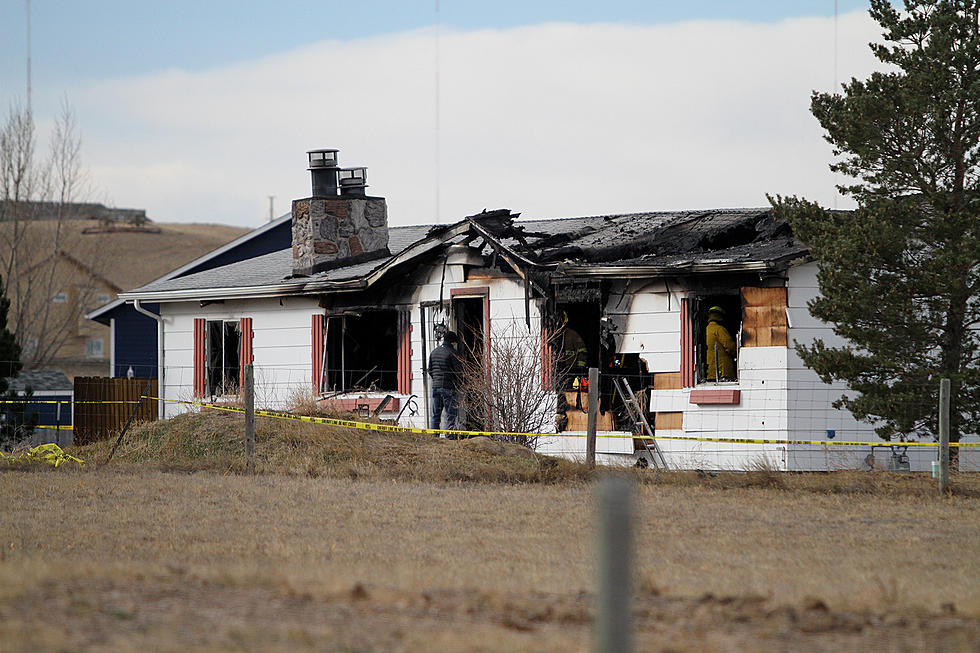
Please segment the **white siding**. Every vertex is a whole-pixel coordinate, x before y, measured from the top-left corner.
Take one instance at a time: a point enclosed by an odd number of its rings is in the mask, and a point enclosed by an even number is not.
[[[196,302],[161,303],[161,312],[164,322],[165,361],[163,397],[193,402],[194,352],[194,319],[225,320],[252,319],[256,405],[263,408],[285,409],[298,394],[307,393],[312,387],[311,338],[312,315],[320,310],[314,298],[284,298],[281,306],[278,299],[231,300],[202,307]],[[165,416],[170,417],[191,409],[190,405],[167,402]]]
[[[840,383],[824,384],[814,372],[806,367],[793,348],[795,341],[807,345],[820,338],[829,346],[842,346],[846,341],[833,333],[832,326],[809,315],[807,303],[819,293],[816,276],[817,264],[812,262],[790,269],[788,282],[789,354],[787,365],[790,394],[788,406],[790,438],[799,440],[880,442],[871,425],[856,421],[848,411],[833,408],[832,403],[846,391],[846,386]],[[872,448],[810,445],[790,445],[788,453],[788,469],[796,470],[858,469],[865,465],[865,458]],[[926,470],[929,466],[928,458],[930,449],[913,453],[913,469]],[[879,465],[884,465],[884,457],[891,455],[888,449],[877,451]]]
[[[662,281],[641,285],[637,283],[617,284],[609,300],[606,313],[615,327],[617,350],[621,353],[637,353],[647,363],[649,372],[670,372],[679,370],[680,352],[680,301],[682,294],[677,288],[668,286]]]

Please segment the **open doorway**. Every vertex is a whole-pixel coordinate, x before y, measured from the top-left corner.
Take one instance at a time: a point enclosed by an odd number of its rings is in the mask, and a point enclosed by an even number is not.
[[[465,393],[473,391],[477,388],[487,388],[485,383],[466,383],[465,378],[482,379],[486,372],[488,349],[488,294],[470,294],[467,289],[461,289],[452,295],[451,310],[453,328],[459,336],[458,351],[463,364],[464,387],[459,388],[460,402],[459,422],[465,430],[482,430],[483,426],[480,416],[467,411],[465,406],[479,403],[465,400]]]
[[[485,364],[485,329],[484,300],[479,297],[454,297],[452,311],[455,324],[455,329],[460,339],[459,348],[460,355],[467,364],[481,366]]]

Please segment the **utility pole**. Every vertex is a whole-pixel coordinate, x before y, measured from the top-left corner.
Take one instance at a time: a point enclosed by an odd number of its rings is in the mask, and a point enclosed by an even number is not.
[[[273,195],[268,196],[269,202],[269,222],[271,222],[275,219],[274,206],[274,200],[275,196]]]

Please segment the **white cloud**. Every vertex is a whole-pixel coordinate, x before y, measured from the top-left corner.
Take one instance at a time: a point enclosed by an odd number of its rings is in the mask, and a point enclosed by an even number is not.
[[[801,19],[772,24],[702,21],[659,26],[549,24],[503,30],[443,32],[441,43],[441,221],[446,222],[485,208],[506,207],[537,217],[670,209],[764,205],[766,193],[799,194],[831,205],[836,200],[828,164],[831,153],[808,109],[810,90],[830,90],[833,80],[833,20]],[[393,225],[435,221],[435,40],[431,29],[347,42],[326,41],[271,57],[199,73],[168,71],[149,76],[101,82],[71,91],[85,135],[85,154],[94,178],[116,205],[145,207],[156,220],[220,222],[255,226],[267,215],[268,195],[276,195],[277,214],[288,210],[288,200],[310,194],[304,150],[320,147],[340,147],[341,165],[368,165],[372,193],[386,196]],[[839,78],[867,76],[876,64],[865,45],[878,34],[862,11],[839,18]]]

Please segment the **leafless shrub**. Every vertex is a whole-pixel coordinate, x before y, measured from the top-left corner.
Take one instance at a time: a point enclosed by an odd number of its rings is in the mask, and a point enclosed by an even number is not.
[[[76,335],[78,322],[84,312],[92,307],[97,290],[90,282],[79,282],[79,269],[84,269],[82,276],[100,277],[105,264],[98,254],[98,239],[91,239],[83,246],[66,224],[76,217],[73,201],[84,192],[78,131],[72,111],[66,102],[53,128],[49,155],[45,159],[36,152],[35,122],[29,110],[14,106],[0,129],[0,275],[12,307],[11,328],[23,350],[22,360],[28,368],[41,366],[51,361],[70,338]]]
[[[462,388],[460,394],[460,405],[468,418],[480,422],[484,430],[514,434],[541,433],[547,428],[552,430],[555,411],[555,366],[543,353],[541,335],[513,321],[508,326],[494,331],[485,352],[469,352],[471,356],[464,356]],[[496,436],[496,438],[536,449],[537,437],[525,435]]]

